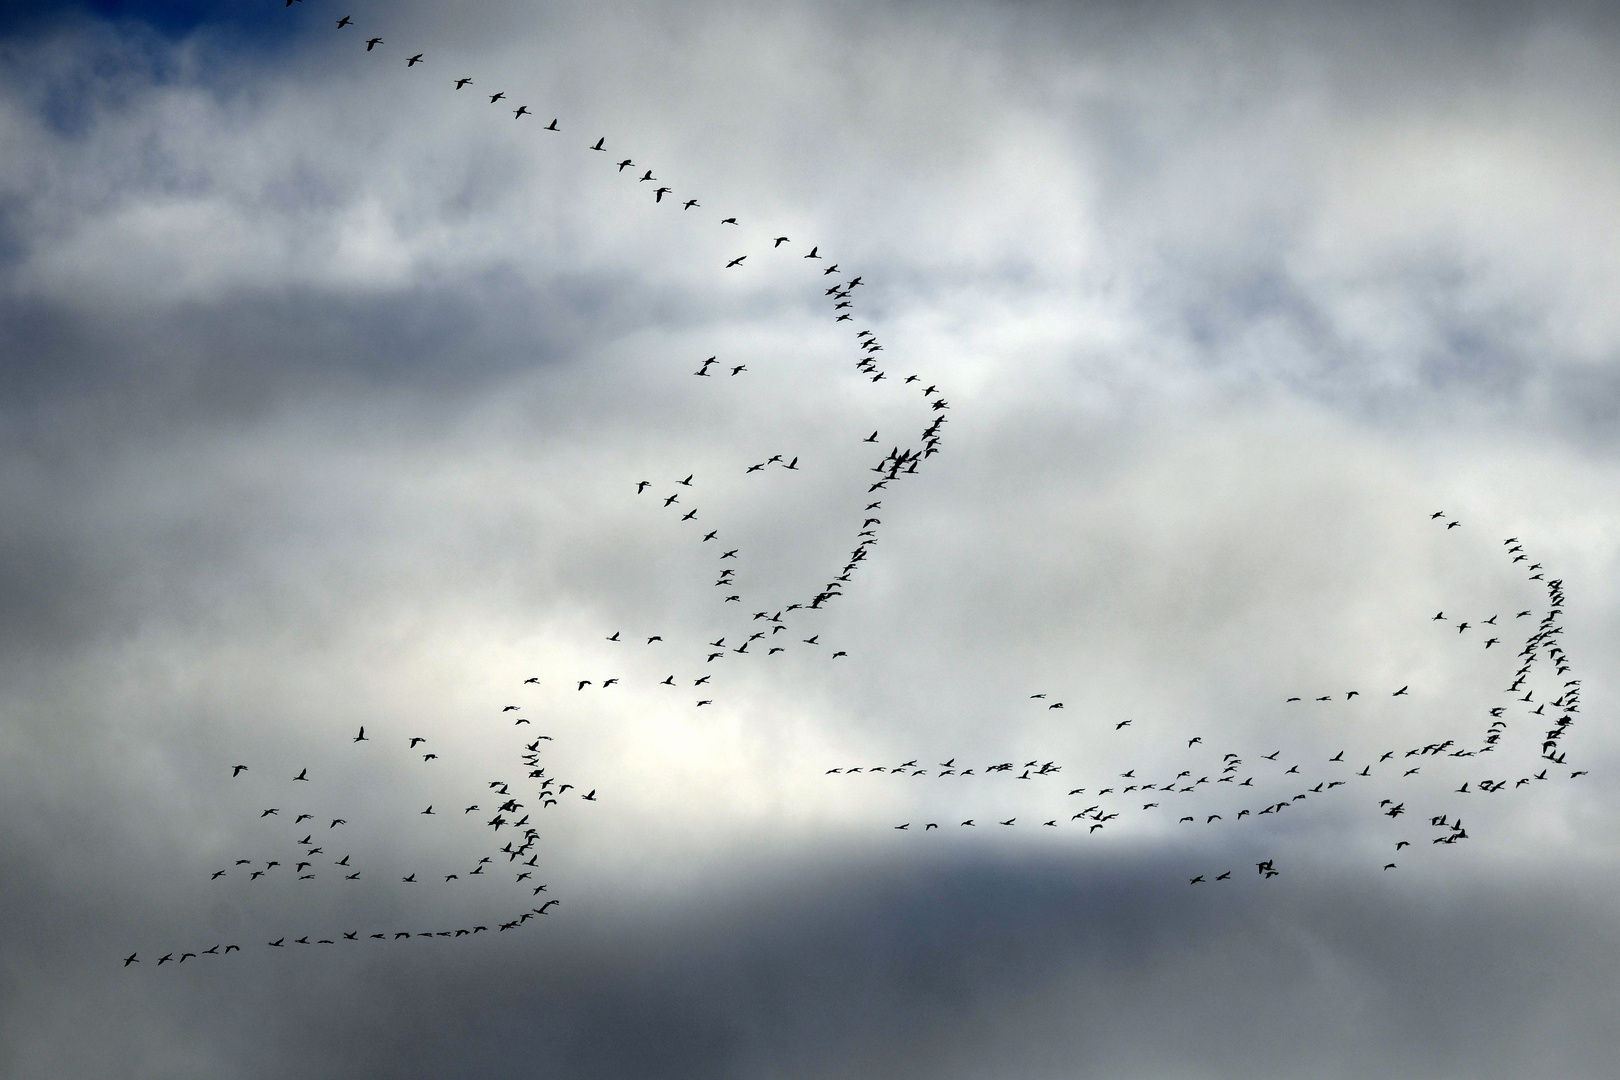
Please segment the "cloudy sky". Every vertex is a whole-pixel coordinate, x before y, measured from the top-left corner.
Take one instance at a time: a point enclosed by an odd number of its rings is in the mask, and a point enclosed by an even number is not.
[[[0,3],[0,1077],[335,1077],[1504,1078],[1609,1076],[1619,1055],[1620,740],[1607,725],[1620,620],[1620,22],[1601,4],[484,2]],[[1538,758],[1549,713],[1504,692],[1550,599],[1528,564],[1564,584],[1559,631],[1521,688],[1548,704],[1582,681],[1560,766]],[[538,820],[536,876],[519,885],[486,820],[500,779]],[[939,452],[879,493],[871,467],[944,414]],[[518,754],[542,733],[540,765],[576,789],[542,811]],[[794,611],[839,575],[868,516],[879,541],[823,611]],[[1210,787],[1143,798],[1119,787],[1186,771]],[[880,340],[878,383],[857,370],[856,329]],[[1033,760],[1063,768],[1025,783],[985,765]],[[841,324],[824,286],[861,275]],[[494,927],[550,897],[561,904],[507,933]],[[306,881],[289,871],[323,826]],[[1508,733],[1484,751],[1494,707]]]

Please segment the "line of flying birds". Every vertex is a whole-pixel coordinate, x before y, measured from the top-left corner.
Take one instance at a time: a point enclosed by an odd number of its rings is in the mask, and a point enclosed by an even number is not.
[[[1341,752],[1317,763],[1279,761],[1281,750],[1247,757],[1237,749],[1225,750],[1218,759],[1200,736],[1191,738],[1181,753],[1189,767],[1160,782],[1137,777],[1138,767],[1067,789],[1066,798],[1090,803],[1069,815],[954,815],[944,823],[954,830],[1019,826],[1020,819],[1057,830],[1079,823],[1085,836],[1128,823],[1236,827],[1279,816],[1319,796],[1395,820],[1408,816],[1407,801],[1434,798],[1427,782],[1433,774],[1499,749],[1508,726],[1506,706],[1493,707],[1479,744],[1466,749],[1453,738],[1385,752],[1357,767]],[[846,562],[825,583],[790,603],[771,602],[742,620],[743,593],[735,574],[743,552],[726,547],[721,528],[698,523],[700,506],[680,499],[697,491],[695,472],[670,482],[674,490],[656,497],[681,526],[691,522],[696,544],[716,543],[718,606],[723,613],[735,612],[741,628],[691,646],[691,664],[701,655],[704,675],[689,678],[691,687],[716,693],[708,665],[727,658],[771,657],[794,647],[824,650],[830,661],[848,657],[848,651],[821,646],[820,630],[806,635],[796,622],[839,598],[877,543],[883,499],[867,501]],[[549,887],[536,881],[540,835],[532,816],[558,806],[570,790],[582,801],[596,802],[595,788],[580,794],[575,784],[562,782],[541,764],[542,744],[553,737],[540,735],[520,747],[517,757],[534,789],[533,796],[514,795],[510,781],[494,780],[464,809],[460,800],[430,802],[414,815],[477,823],[488,845],[467,854],[474,864],[419,877],[419,869],[400,876],[399,887],[435,884],[441,889],[477,877],[495,878],[497,869],[514,875],[507,888],[523,888],[534,898]],[[1579,712],[1580,680],[1567,679],[1554,697],[1538,702],[1526,684],[1542,657],[1552,661],[1560,677],[1571,672],[1569,658],[1559,643],[1564,596],[1561,580],[1546,580],[1543,565],[1530,562],[1517,536],[1504,541],[1512,565],[1526,564],[1529,582],[1544,582],[1550,605],[1524,641],[1509,692],[1527,717],[1540,717],[1548,726],[1539,746],[1543,767],[1520,776],[1468,776],[1448,797],[1516,791],[1550,779],[1550,769],[1568,767],[1563,745]],[[335,872],[323,875],[334,881],[359,882],[363,871],[350,852],[335,860],[325,852],[326,838],[349,823],[346,817],[285,806],[270,806],[256,812],[259,822],[290,824],[291,832],[266,841],[271,849],[255,859],[241,858],[211,874],[210,880],[241,879],[250,886],[280,869],[297,881],[316,881],[328,864]],[[992,762],[976,770],[951,757],[932,769],[913,759],[891,766],[839,766],[825,770],[828,775],[884,774],[891,777],[1056,783],[1065,766],[1055,761]],[[949,405],[935,384],[917,387],[931,417],[915,444],[896,443],[871,466],[868,498],[911,476],[938,451]],[[889,378],[878,362],[885,349],[874,331],[863,328],[854,332],[855,370],[874,386]],[[616,175],[628,173],[639,183],[653,183],[654,204],[662,205],[666,195],[685,212],[703,206],[696,197],[681,198],[647,168],[627,157],[612,163]],[[823,293],[833,324],[854,322],[853,291],[865,283],[860,274],[831,282]],[[1457,640],[1473,630],[1484,635],[1484,650],[1501,644],[1507,626],[1535,614],[1526,608],[1502,624],[1496,615],[1474,621],[1455,620]],[[1449,846],[1470,838],[1459,814],[1452,808],[1425,816],[1432,831],[1429,844]],[[471,937],[490,929],[477,921],[451,930],[366,932],[367,940]],[[801,456],[782,452],[742,468],[743,475],[800,471]],[[324,937],[282,935],[265,943],[269,947],[360,941],[361,930],[351,930]],[[204,949],[171,951],[158,957],[155,966],[240,951],[236,943]],[[747,362],[728,363],[713,355],[702,361],[692,375],[708,379],[716,368],[735,378],[750,372]],[[1287,696],[1285,704],[1349,702],[1363,695],[1355,689],[1325,694]],[[516,929],[562,901],[553,898],[508,920],[488,920],[501,931]],[[623,686],[625,675],[572,679],[575,692]],[[424,736],[407,736],[405,749],[429,765],[440,757]],[[940,821],[905,822],[891,827],[899,833],[945,831]],[[1280,877],[1276,856],[1253,863],[1260,881]],[[1192,875],[1189,884],[1231,881],[1233,869]],[[1065,703],[1040,692],[1029,696],[1048,710],[1065,709]],[[1448,532],[1462,525],[1439,510],[1430,517]],[[767,254],[793,244],[789,236],[771,236]],[[1125,732],[1133,719],[1104,721],[1104,731]],[[287,783],[314,785],[307,767],[288,778]],[[609,153],[605,135],[583,146],[587,151]],[[423,51],[404,57],[407,69],[428,63]],[[724,270],[741,269],[753,252],[726,261]],[[451,82],[456,93],[476,84],[471,77],[457,77]],[[673,688],[689,684],[672,673],[656,684]],[[386,44],[381,36],[363,39],[367,54]],[[802,259],[826,263],[818,245],[812,245]],[[820,270],[820,276],[845,278],[836,262]],[[248,764],[230,766],[232,780],[250,773]],[[636,496],[656,487],[653,480],[636,481]],[[515,120],[534,115],[526,104],[512,110]],[[561,134],[560,118],[554,118],[540,130]],[[1408,698],[1409,684],[1387,693],[1390,698]],[[372,742],[363,725],[350,743]],[[504,90],[488,94],[490,106],[507,99]],[[1440,610],[1429,621],[1452,624],[1452,618]],[[663,634],[646,635],[645,646],[663,643]],[[739,226],[736,216],[718,218],[720,226]],[[878,444],[880,431],[874,430],[859,442]],[[495,847],[503,827],[511,830],[505,846]],[[1395,840],[1394,852],[1413,846],[1411,839]],[[121,961],[125,967],[141,962],[136,952]],[[355,24],[346,15],[336,23],[340,31]],[[910,374],[899,385],[922,383],[921,376]],[[715,704],[714,696],[695,699],[698,707]],[[513,717],[514,727],[532,724],[526,716]],[[1256,782],[1285,794],[1264,795]],[[518,705],[507,705],[500,714],[524,711]],[[606,641],[626,643],[617,630]],[[524,679],[524,686],[540,684],[537,676]],[[1570,769],[1570,780],[1586,774]],[[1299,771],[1309,764],[1310,777]]]
[[[440,888],[485,874],[503,853],[514,877],[513,883],[537,895],[548,886],[531,882],[539,858],[534,849],[540,838],[531,817],[555,806],[575,785],[558,781],[540,762],[540,743],[553,737],[542,734],[525,745],[519,759],[536,787],[532,805],[520,802],[507,781],[492,781],[488,788],[499,800],[482,809],[495,815],[481,824],[490,830],[491,849],[467,856],[478,860],[470,869],[458,868],[434,876]],[[353,884],[367,879],[356,856],[346,851],[336,859],[324,850],[335,830],[349,826],[347,816],[316,815],[311,808],[268,806],[248,814],[271,827],[283,820],[293,828],[286,836],[268,841],[271,847],[257,858],[240,858],[210,874],[209,880],[224,885],[239,879],[245,888],[273,879],[278,868],[300,883],[323,878]],[[775,655],[786,648],[764,640],[789,630],[785,617],[795,612],[819,610],[838,597],[877,540],[878,518],[870,516],[883,502],[869,502],[847,562],[827,583],[802,600],[781,605],[780,610],[754,612],[749,623],[764,622],[770,629],[724,635],[706,644],[705,665],[728,656]],[[931,417],[915,446],[896,445],[872,467],[878,478],[866,484],[868,496],[917,473],[920,463],[938,453],[949,404],[934,384],[917,387]],[[818,276],[825,286],[823,296],[835,324],[854,321],[853,291],[866,283],[861,275],[840,275],[839,264],[824,259],[817,244],[801,257],[823,265]],[[853,333],[854,369],[874,385],[888,379],[877,360],[884,347],[873,330],[862,328]],[[775,466],[787,472],[799,472],[800,455],[779,454],[744,469],[747,475]],[[734,587],[740,550],[722,549],[719,585]],[[424,766],[440,758],[424,736],[408,736],[405,749],[418,753]],[[654,204],[661,204],[674,189],[660,183],[651,168],[630,174],[639,183],[655,182]],[[296,944],[331,944],[341,940],[358,940],[359,930],[325,937],[306,935],[290,939]],[[620,685],[620,676],[575,679],[575,691]],[[503,930],[517,927],[560,901],[554,899],[508,922],[495,922]],[[214,948],[163,954],[156,965],[220,952]],[[471,927],[414,936],[469,937],[488,928],[477,923]],[[416,870],[399,876],[399,887],[425,885],[430,878]],[[713,355],[699,364],[693,375],[708,378],[720,359]],[[818,647],[820,632],[788,638],[799,646]],[[793,244],[789,236],[772,236],[768,250],[774,253]],[[427,64],[426,54],[420,51],[404,57],[407,69]],[[378,36],[363,39],[366,54],[377,54],[385,39]],[[440,817],[441,799],[416,812],[417,817]],[[454,820],[482,811],[475,801],[458,812],[444,811]],[[696,521],[699,512],[693,505],[678,508],[682,522]],[[288,778],[291,784],[313,784],[307,767]],[[615,174],[623,175],[637,163],[628,157],[613,163]],[[240,780],[251,772],[247,763],[230,766],[230,777]],[[516,835],[501,848],[492,847],[504,826]],[[604,135],[587,144],[587,151],[608,153]],[[747,252],[728,261],[723,269],[740,269],[750,256]],[[475,85],[472,77],[458,77],[451,84],[456,92]],[[697,198],[671,199],[687,211],[702,206]],[[369,933],[368,938],[396,940],[411,936],[399,930],[393,934]],[[750,371],[744,362],[726,365],[732,378]],[[355,744],[373,742],[363,725],[350,741]],[[679,490],[661,499],[666,510],[679,504]],[[694,490],[694,473],[676,482],[681,490]],[[540,130],[561,133],[560,118],[554,118]],[[533,115],[527,104],[512,110],[515,119]],[[491,106],[507,99],[504,90],[487,95]],[[597,802],[595,788],[577,795],[582,801]],[[718,528],[703,533],[700,544],[718,539]],[[345,16],[336,22],[341,31],[354,25],[353,17]],[[827,649],[829,660],[846,658],[846,650]],[[719,603],[741,603],[742,593],[730,593]],[[712,674],[692,679],[692,687],[710,684]],[[740,226],[735,215],[719,219],[721,226]],[[284,947],[288,934],[266,943],[272,947]],[[900,386],[923,382],[914,374],[902,379]],[[880,432],[874,431],[860,441],[876,444]],[[652,485],[648,480],[635,485],[638,495]],[[517,716],[513,726],[530,725],[528,717]],[[139,963],[138,954],[130,954],[123,966]],[[675,687],[675,675],[669,675],[660,685]],[[663,640],[656,633],[647,638],[648,646]],[[713,705],[713,698],[701,698],[697,706]],[[326,823],[321,838],[314,835],[320,822]],[[329,863],[334,872],[327,875],[318,868]],[[539,677],[529,677],[524,685],[539,684]],[[501,713],[520,711],[519,706],[509,705]],[[234,944],[225,946],[226,954],[240,948]],[[302,839],[292,839],[299,830],[307,833]],[[607,640],[622,641],[617,631]]]

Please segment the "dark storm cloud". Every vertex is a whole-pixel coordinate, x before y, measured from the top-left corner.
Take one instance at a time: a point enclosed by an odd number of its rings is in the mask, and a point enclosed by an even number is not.
[[[1547,890],[1534,904],[1501,889],[1478,890],[1464,905],[1420,906],[1366,883],[1292,887],[1260,906],[1247,880],[1219,899],[1160,888],[1161,865],[970,857],[914,864],[886,859],[706,900],[701,914],[643,913],[580,933],[552,923],[529,930],[544,943],[483,942],[448,963],[441,943],[371,944],[320,964],[295,956],[254,954],[211,1002],[185,1002],[162,987],[106,984],[90,992],[95,1008],[120,1015],[167,1014],[163,1033],[199,1064],[169,1075],[309,1076],[482,1074],[508,1077],[555,1069],[595,1077],[891,1074],[898,1076],[1050,1075],[1083,1071],[1111,1075],[1397,1076],[1410,1075],[1509,1077],[1550,1065],[1566,1076],[1604,1076],[1590,1041],[1607,1039],[1600,1002],[1615,991],[1614,944],[1586,888]],[[28,1075],[63,1076],[117,1067],[130,1059],[98,1028],[53,1062],[32,1060]],[[34,1004],[19,1001],[7,1012],[55,1027]],[[77,960],[80,978],[94,979],[87,956]]]
[[[1171,765],[1188,738],[1321,760],[1344,746],[1401,746],[1497,700],[1496,658],[1437,642],[1424,619],[1442,605],[1511,610],[1541,598],[1499,566],[1499,536],[1518,532],[1571,585],[1570,635],[1594,714],[1608,694],[1614,636],[1615,191],[1612,15],[1598,7],[1265,5],[395,6],[354,10],[388,45],[370,57],[318,0],[221,8],[149,7],[11,25],[0,92],[0,298],[0,915],[0,1072],[17,1076],[806,1076],[1604,1076],[1614,1056],[1612,914],[1615,739],[1587,720],[1573,742],[1592,777],[1469,811],[1477,850],[1414,855],[1413,873],[1380,875],[1388,829],[1332,809],[1225,844],[1131,825],[1097,839],[895,833],[895,823],[1062,808],[1062,795],[822,775],[855,760],[1062,758],[1067,776]],[[280,951],[263,943],[288,932],[458,927],[490,909],[444,892],[401,896],[396,876],[462,859],[464,826],[417,813],[510,767],[504,707],[528,678],[558,766],[604,795],[557,818],[544,840],[555,912],[514,934]],[[732,632],[712,588],[713,557],[633,487],[698,474],[692,504],[745,550],[748,595],[802,600],[847,553],[873,427],[888,445],[925,424],[909,371],[946,386],[953,405],[944,454],[885,500],[883,542],[819,629],[852,653],[839,669],[801,649],[770,670],[728,657],[716,708],[694,710],[677,644]],[[310,805],[350,817],[365,892],[208,879],[269,841],[255,815],[310,768]],[[860,311],[884,337],[890,385],[857,378],[801,275],[800,248],[744,278],[719,267],[781,232],[818,242],[871,280]],[[701,198],[703,215],[662,207],[583,147],[597,135]],[[1281,699],[1301,686],[1391,688],[1412,681],[1416,704],[1289,714]],[[564,118],[560,143],[448,83],[461,74]],[[240,940],[229,965],[154,968],[164,950]],[[696,360],[746,357],[747,378],[693,379]],[[1247,876],[1225,895],[1187,878],[1227,864]],[[798,476],[742,470],[780,452],[804,458]],[[617,630],[672,642],[668,654],[604,643]],[[405,753],[406,735],[429,736],[443,772]],[[1466,522],[1457,535],[1422,529],[1439,505]],[[573,679],[611,674],[626,685],[575,693]],[[1288,864],[1280,883],[1251,874],[1267,854]],[[1038,689],[1068,698],[1063,714],[1029,702]]]

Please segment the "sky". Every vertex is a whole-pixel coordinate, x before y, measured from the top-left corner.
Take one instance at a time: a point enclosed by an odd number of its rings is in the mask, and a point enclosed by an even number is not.
[[[1601,4],[601,2],[0,4],[0,908],[0,1076],[777,1078],[1603,1078],[1619,1055],[1620,741],[1606,723],[1620,638],[1620,313],[1620,24]]]

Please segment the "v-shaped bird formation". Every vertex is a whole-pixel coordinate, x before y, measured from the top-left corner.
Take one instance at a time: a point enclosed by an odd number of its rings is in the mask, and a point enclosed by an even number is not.
[[[822,614],[853,586],[879,542],[886,500],[941,450],[949,403],[938,385],[913,372],[890,378],[878,332],[859,321],[863,275],[847,271],[818,243],[764,229],[714,271],[744,275],[770,260],[794,260],[834,328],[848,327],[848,363],[875,392],[885,382],[908,390],[901,437],[850,430],[850,445],[871,448],[867,476],[851,478],[850,549],[801,594],[773,595],[747,580],[751,554],[704,501],[707,479],[699,470],[674,467],[662,476],[625,478],[625,497],[713,561],[712,606],[726,632],[688,642],[656,632],[601,634],[602,644],[659,658],[668,673],[660,679],[631,674],[645,664],[573,673],[566,681],[513,676],[512,696],[491,718],[511,740],[501,772],[467,786],[460,747],[376,717],[311,749],[311,764],[292,770],[248,758],[218,766],[237,796],[228,808],[254,840],[209,872],[208,887],[241,900],[272,887],[341,896],[342,890],[386,889],[388,910],[444,911],[446,896],[477,917],[402,925],[401,917],[354,917],[345,925],[284,924],[242,941],[191,941],[137,949],[121,965],[207,962],[251,949],[468,939],[520,929],[565,903],[547,879],[541,847],[546,830],[612,796],[613,778],[566,779],[549,760],[557,736],[529,713],[582,696],[621,693],[644,680],[648,691],[684,697],[697,710],[723,702],[737,664],[770,665],[787,653],[830,666],[856,662],[828,633]],[[1562,643],[1565,592],[1516,536],[1502,542],[1507,567],[1523,569],[1533,594],[1517,611],[1485,611],[1459,596],[1453,609],[1405,616],[1429,624],[1435,650],[1477,649],[1501,658],[1502,702],[1481,716],[1458,717],[1454,734],[1311,757],[1273,745],[1238,744],[1211,731],[1167,748],[1161,726],[1150,717],[1100,715],[1044,689],[1007,709],[1057,711],[1099,751],[1096,761],[1014,756],[988,762],[937,749],[894,762],[829,761],[817,767],[831,784],[906,784],[915,801],[953,809],[875,826],[902,838],[1052,833],[1084,846],[1127,836],[1195,853],[1184,877],[1192,887],[1274,882],[1289,870],[1278,841],[1310,814],[1375,821],[1383,847],[1349,854],[1379,873],[1415,869],[1466,842],[1480,800],[1532,798],[1546,785],[1583,777],[1566,748],[1580,711],[1581,682]],[[604,182],[634,185],[660,213],[708,213],[724,235],[750,235],[737,220],[660,177],[658,165],[621,152],[607,133],[579,133],[559,116],[526,129],[569,153],[600,154]],[[369,63],[397,63],[416,77],[441,79],[472,108],[525,123],[545,116],[477,75],[437,71],[431,50],[395,47],[345,15],[335,23]],[[1278,694],[1285,708],[1353,730],[1358,716],[1397,717],[1436,707],[1414,677],[1404,684],[1302,688]],[[364,761],[415,772],[430,798],[381,822],[340,777]],[[745,483],[793,484],[808,452],[786,447],[736,467]],[[745,380],[763,361],[716,354],[696,360],[690,378]],[[362,824],[410,835],[420,855],[349,841]],[[1467,534],[1462,523],[1437,510],[1429,519],[1447,543]],[[1103,766],[1124,754],[1129,767]]]

